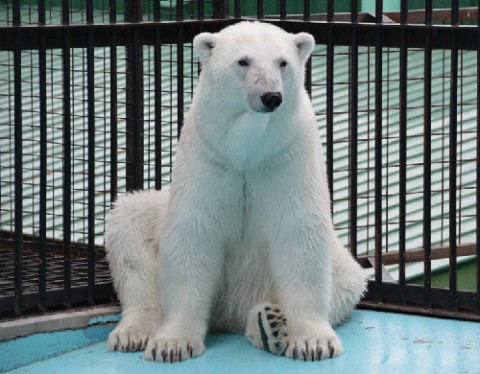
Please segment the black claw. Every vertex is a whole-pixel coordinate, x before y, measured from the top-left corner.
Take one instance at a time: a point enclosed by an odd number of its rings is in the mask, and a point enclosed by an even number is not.
[[[118,344],[114,345],[114,351],[117,351],[118,349]]]
[[[188,343],[187,345],[187,350],[189,354],[190,358],[194,357],[193,356],[193,349]]]
[[[302,354],[304,361],[307,361],[307,353],[304,351],[302,351]]]
[[[156,360],[156,349],[154,349],[156,348],[152,349],[151,353],[152,353],[153,360],[157,361]]]
[[[292,351],[292,355],[295,360],[297,357],[297,349],[295,346]]]
[[[276,328],[278,326],[278,322],[274,322],[276,321],[272,322],[271,321],[270,325],[272,328]]]
[[[182,350],[180,349],[178,353],[178,360],[179,362],[182,361]]]
[[[166,362],[167,360],[167,356],[168,356],[166,351],[164,350],[162,350],[161,353],[163,361]]]
[[[274,337],[278,337],[279,333],[279,330],[277,330],[272,333]]]
[[[274,319],[275,317],[276,316],[272,314],[268,314],[267,317],[267,319],[271,320],[269,319]]]
[[[311,361],[315,361],[315,352],[313,350],[310,352],[311,356]]]
[[[331,359],[334,355],[335,351],[333,346],[329,345],[330,357]]]
[[[170,362],[172,362],[173,364],[174,360],[174,351],[172,348],[170,351]]]
[[[263,308],[266,310],[264,311],[270,311],[271,309],[271,308],[267,306],[268,307]]]
[[[323,351],[322,348],[317,348],[316,352],[317,352],[318,359],[321,360],[322,358]]]

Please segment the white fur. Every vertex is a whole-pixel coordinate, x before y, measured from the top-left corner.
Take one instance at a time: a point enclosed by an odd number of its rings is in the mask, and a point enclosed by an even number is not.
[[[203,342],[208,329],[244,333],[250,309],[265,302],[278,304],[287,321],[286,355],[290,357],[303,350],[316,359],[327,358],[314,352],[335,350],[333,356],[343,353],[342,344],[331,327],[346,319],[365,290],[363,271],[341,244],[333,230],[324,162],[313,110],[304,87],[304,65],[314,46],[313,37],[305,33],[294,35],[268,24],[242,22],[215,34],[202,33],[193,40],[203,67],[191,107],[186,117],[173,174],[172,192],[141,192],[119,199],[106,227],[106,247],[115,284],[123,309],[122,321],[109,338],[109,349],[129,350],[146,349],[145,358],[163,361],[178,361],[201,354],[205,349]],[[284,101],[274,112],[264,112],[260,96],[269,91],[281,92]],[[240,59],[248,60],[248,67],[237,64]],[[255,331],[247,331],[247,335],[256,335]]]

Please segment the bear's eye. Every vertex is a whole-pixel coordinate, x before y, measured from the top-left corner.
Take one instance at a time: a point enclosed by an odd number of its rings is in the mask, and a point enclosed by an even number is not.
[[[243,59],[238,61],[239,66],[245,67],[249,66],[249,64],[247,60]]]
[[[283,61],[280,62],[280,67],[286,67],[287,66],[287,62],[283,60]]]

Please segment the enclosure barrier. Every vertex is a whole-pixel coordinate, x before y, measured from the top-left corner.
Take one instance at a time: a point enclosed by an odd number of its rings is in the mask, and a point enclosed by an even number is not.
[[[237,1],[173,1],[103,0],[31,2],[0,0],[0,319],[53,308],[104,303],[115,299],[103,248],[104,218],[118,193],[149,188],[168,188],[175,148],[200,68],[190,45],[195,35],[204,31],[215,32],[243,18],[258,19],[276,24],[290,32],[310,32],[318,43],[306,70],[306,87],[312,100],[325,147],[334,221],[343,242],[372,277],[362,307],[480,320],[480,205],[479,100],[480,32],[477,2],[455,0],[448,9],[434,9],[430,0],[418,7],[416,1],[376,1],[372,9],[361,8],[358,1]],[[441,270],[448,272],[447,286],[436,286],[432,280]],[[473,278],[473,286],[459,286],[460,270],[469,265],[465,276]]]

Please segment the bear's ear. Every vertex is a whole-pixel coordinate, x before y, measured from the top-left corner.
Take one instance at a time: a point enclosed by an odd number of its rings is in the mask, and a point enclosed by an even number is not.
[[[198,35],[194,38],[193,43],[194,48],[198,54],[201,62],[203,63],[211,56],[213,48],[215,47],[216,39],[215,35],[210,33],[205,32]]]
[[[295,34],[293,38],[294,43],[302,60],[306,60],[310,55],[315,45],[315,41],[312,35],[304,32],[300,32],[302,33]]]

